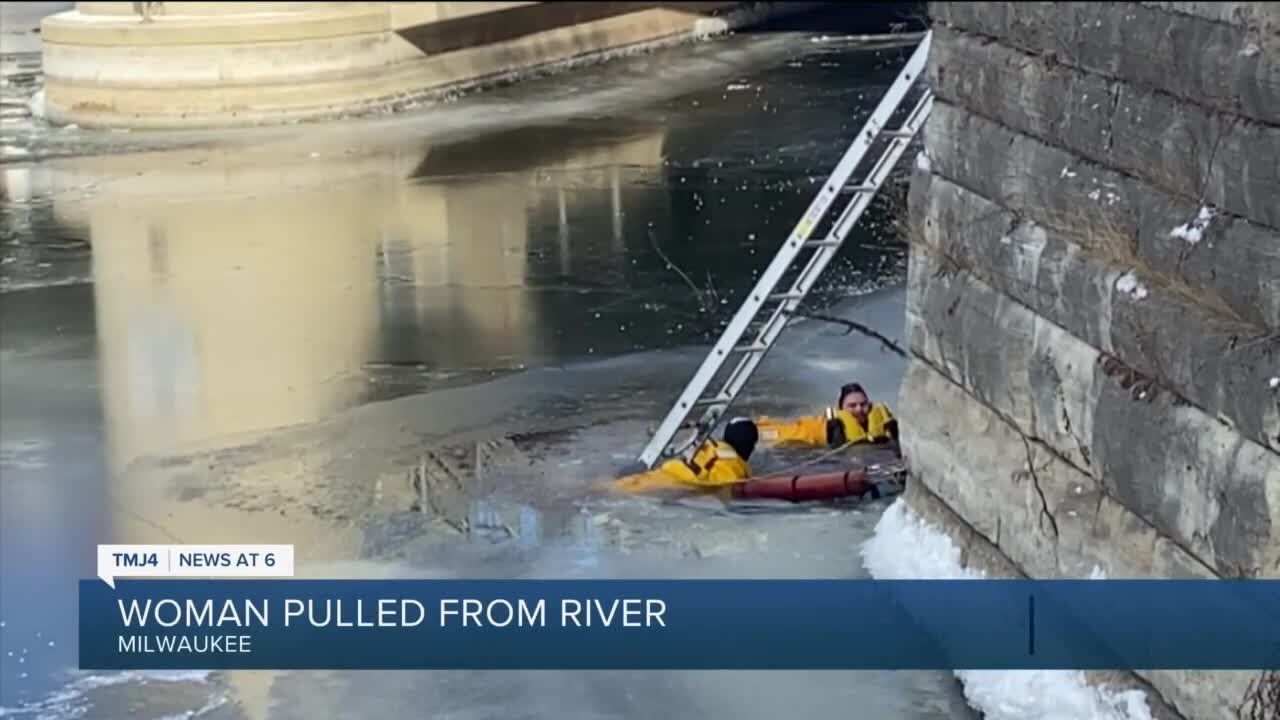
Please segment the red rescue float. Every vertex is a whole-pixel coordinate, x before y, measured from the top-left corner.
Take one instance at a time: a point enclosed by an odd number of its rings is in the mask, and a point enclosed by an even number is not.
[[[860,496],[875,490],[875,484],[869,479],[865,467],[848,470],[802,475],[775,475],[749,479],[732,486],[732,496],[736,499],[777,499],[798,502]]]

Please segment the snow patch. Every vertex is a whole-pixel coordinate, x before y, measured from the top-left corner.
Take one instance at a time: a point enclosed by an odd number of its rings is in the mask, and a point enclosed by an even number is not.
[[[915,167],[919,170],[926,172],[931,172],[931,162],[925,152],[921,151],[915,158]]]
[[[45,89],[42,88],[32,95],[27,104],[28,109],[32,117],[38,119],[46,119]]]
[[[1201,241],[1203,232],[1217,213],[1213,207],[1207,205],[1201,207],[1195,219],[1173,229],[1170,233],[1171,237],[1182,239],[1189,243],[1195,244]]]
[[[1254,42],[1250,42],[1238,53],[1242,56],[1247,57],[1252,57],[1258,55],[1261,51],[1260,46]]]
[[[1273,390],[1280,389],[1280,376],[1276,376],[1269,379],[1268,383],[1268,387]]]
[[[1128,294],[1135,299],[1141,300],[1147,297],[1148,292],[1144,285],[1140,282],[1133,271],[1128,271],[1119,277],[1115,283],[1115,289],[1121,292]]]
[[[1088,685],[1083,673],[1077,671],[1045,670],[992,671],[955,671],[963,686],[967,701],[984,715],[984,720],[1076,720],[1080,718],[1095,720],[1153,720],[1144,693],[1138,690],[1118,690]],[[960,550],[948,535],[929,525],[913,513],[903,500],[899,499],[887,509],[875,527],[874,533],[861,550],[864,566],[875,579],[983,579],[986,574],[961,565]],[[1102,570],[1096,566],[1090,579],[1103,579]]]
[[[1077,176],[1076,172],[1071,170],[1069,166],[1064,166],[1060,174],[1060,178],[1073,178]]]
[[[748,83],[732,83],[728,85],[724,88],[728,91],[737,91],[748,90],[754,87]]]
[[[728,23],[725,19],[719,18],[701,18],[695,22],[692,31],[692,35],[696,38],[702,39],[727,32],[730,28]]]

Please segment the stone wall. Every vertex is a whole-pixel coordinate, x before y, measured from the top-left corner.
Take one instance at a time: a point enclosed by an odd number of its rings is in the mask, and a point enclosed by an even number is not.
[[[967,561],[996,576],[1088,577],[1099,568],[1108,577],[1280,577],[1280,3],[930,3],[934,34],[928,77],[937,96],[909,193],[911,251],[907,329],[912,359],[900,399],[905,446],[916,480],[907,502],[970,549]],[[1137,672],[1156,700],[1186,718],[1233,719],[1253,674],[1243,673]]]

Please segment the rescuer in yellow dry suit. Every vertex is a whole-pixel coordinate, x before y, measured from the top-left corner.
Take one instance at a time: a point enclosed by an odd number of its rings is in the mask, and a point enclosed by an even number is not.
[[[623,477],[612,484],[615,490],[628,493],[640,493],[664,490],[716,491],[729,487],[750,477],[752,473],[748,461],[759,439],[759,433],[755,423],[748,418],[738,418],[729,422],[724,429],[723,440],[708,439],[689,460],[679,457],[668,460],[655,469]]]
[[[871,402],[867,393],[859,383],[851,383],[841,387],[837,406],[826,410],[821,414],[788,421],[769,417],[761,417],[756,420],[761,440],[770,445],[793,444],[833,448],[860,443],[898,443],[898,423],[884,403]]]

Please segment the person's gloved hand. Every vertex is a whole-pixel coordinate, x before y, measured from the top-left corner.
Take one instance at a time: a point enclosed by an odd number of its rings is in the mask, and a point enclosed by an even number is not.
[[[833,448],[843,446],[847,441],[844,425],[837,417],[827,420],[826,427],[827,446]]]

